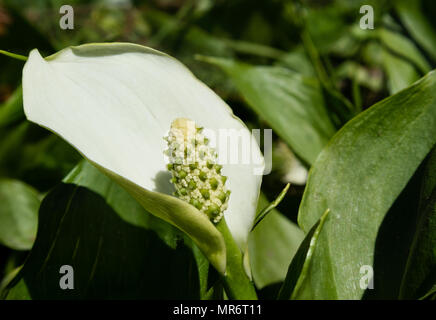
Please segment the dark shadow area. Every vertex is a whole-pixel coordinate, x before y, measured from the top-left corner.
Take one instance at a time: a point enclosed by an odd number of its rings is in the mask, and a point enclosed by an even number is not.
[[[171,177],[171,173],[168,171],[159,171],[156,175],[155,179],[154,179],[156,187],[152,190],[158,192],[159,192],[167,194],[171,194],[175,191],[174,187],[171,183],[170,181]]]
[[[258,298],[261,300],[275,300],[278,295],[278,294],[283,283],[284,282],[279,282],[267,286],[257,291],[258,295]]]
[[[374,300],[372,299],[398,299],[402,280],[413,236],[416,229],[418,214],[418,207],[420,192],[421,181],[423,172],[423,164],[422,164],[394,203],[386,215],[380,227],[376,241],[374,257],[374,288],[366,290],[362,299]]]
[[[85,188],[63,183],[53,190],[44,200],[41,206],[38,235],[34,246],[20,274],[12,283],[8,298],[19,299],[27,298],[38,299],[199,299],[199,279],[195,260],[191,251],[182,243],[175,249],[170,249],[154,232],[128,224],[109,206],[101,196]],[[61,265],[70,265],[74,271],[74,289],[61,290],[59,283],[63,275],[59,273]]]

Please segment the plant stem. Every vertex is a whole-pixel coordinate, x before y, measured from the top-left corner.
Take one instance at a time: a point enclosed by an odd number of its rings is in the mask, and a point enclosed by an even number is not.
[[[18,60],[27,61],[28,57],[21,55],[9,52],[4,50],[0,50],[0,54],[13,58]]]
[[[227,263],[226,272],[223,276],[224,288],[230,300],[257,300],[257,295],[252,282],[248,277],[243,266],[243,256],[239,248],[235,242],[229,230],[224,218],[216,225],[218,229],[222,234],[226,244],[226,249]]]

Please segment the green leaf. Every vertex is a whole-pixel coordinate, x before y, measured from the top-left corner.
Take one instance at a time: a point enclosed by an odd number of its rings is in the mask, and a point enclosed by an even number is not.
[[[69,183],[73,183],[87,188],[99,194],[104,197],[109,205],[116,210],[123,219],[132,224],[146,229],[153,230],[159,237],[163,241],[170,247],[175,249],[179,240],[183,238],[186,245],[191,248],[194,257],[198,268],[199,287],[199,297],[204,298],[209,298],[211,292],[214,293],[214,289],[209,291],[209,274],[216,272],[210,267],[209,262],[190,238],[186,236],[179,230],[169,224],[145,211],[126,191],[121,188],[113,181],[99,171],[87,161],[83,161],[65,178],[64,182]],[[143,218],[138,220],[138,214]]]
[[[280,57],[281,58],[277,61],[277,65],[282,65],[291,69],[299,73],[309,77],[313,77],[317,75],[312,64],[303,47],[299,47],[291,51]]]
[[[9,98],[6,102],[0,105],[0,128],[4,128],[4,127],[13,123],[20,119],[24,119],[24,114],[22,104],[22,89],[20,85]]]
[[[12,249],[19,250],[27,250],[31,249],[36,236],[38,217],[38,210],[40,203],[37,192],[31,187],[17,180],[5,179],[0,179],[0,243]]]
[[[408,31],[417,42],[425,49],[427,53],[432,59],[436,61],[436,30],[432,26],[430,22],[423,13],[421,0],[407,1],[409,0],[399,0],[395,2],[395,7],[400,19],[405,26]]]
[[[105,198],[106,202],[119,214],[122,219],[131,224],[152,231],[170,248],[176,249],[179,242],[183,237],[184,242],[191,250],[197,266],[199,282],[199,294],[202,299],[208,298],[209,281],[210,273],[216,272],[210,265],[207,259],[189,237],[183,234],[181,231],[160,219],[146,212],[125,190],[120,187],[113,181],[103,174],[88,162],[84,160],[64,179],[64,183],[72,183],[89,189]]]
[[[335,72],[338,78],[347,78],[351,79],[358,84],[367,88],[373,91],[380,91],[383,85],[382,78],[380,73],[371,72],[372,70],[365,67],[352,60],[347,60],[337,67]]]
[[[434,149],[430,155],[426,166],[422,184],[417,223],[414,235],[401,285],[400,292],[400,298],[407,299],[418,298],[425,295],[432,287],[436,282],[436,149]]]
[[[313,268],[310,273],[312,289],[314,299],[360,299],[364,290],[360,288],[360,268],[364,265],[372,265],[376,237],[384,217],[419,165],[436,142],[436,73],[432,72],[412,86],[376,104],[349,122],[339,131],[322,152],[311,170],[299,212],[298,222],[304,231],[308,232],[328,207],[331,211],[330,216],[318,241],[319,249],[314,253],[313,262],[321,268]]]
[[[15,268],[14,269],[7,273],[6,274],[0,282],[0,297],[2,297],[3,293],[3,292],[7,287],[14,279],[17,275],[21,269],[21,266]]]
[[[86,187],[104,197],[109,205],[119,214],[122,219],[134,225],[142,227],[146,229],[153,230],[166,244],[172,248],[176,248],[177,243],[182,237],[187,246],[191,248],[198,270],[198,276],[199,286],[198,293],[200,298],[208,298],[210,293],[208,291],[209,287],[208,278],[210,272],[214,273],[209,266],[209,262],[193,241],[179,230],[162,220],[150,214],[124,190],[113,181],[99,171],[93,166],[89,162],[83,161],[65,178],[64,182],[71,183]],[[226,260],[229,265],[235,259],[234,255]],[[240,254],[238,247],[235,243],[232,248]],[[230,248],[227,242],[226,250],[229,255]],[[227,270],[226,276],[230,276],[231,271]],[[138,220],[138,214],[143,218]]]
[[[419,75],[413,65],[406,60],[396,56],[387,50],[382,48],[382,64],[385,71],[387,75],[388,87],[390,93],[393,94],[407,87],[417,80],[419,79]]]
[[[418,214],[417,213],[419,193],[423,171],[423,164],[427,161],[423,161],[389,209],[385,215],[381,224],[378,229],[377,236],[374,249],[372,289],[365,290],[362,300],[398,299],[399,295],[400,287],[415,229]],[[367,271],[362,270],[362,275]]]
[[[424,295],[425,296],[420,297],[419,301],[420,300],[424,300],[427,299],[432,300],[436,300],[436,285],[435,285],[430,289],[431,290]]]
[[[24,144],[26,140],[26,137],[28,134],[30,124],[26,122],[20,122],[19,124],[7,130],[4,129],[0,132],[2,137],[0,141],[0,174],[3,176],[11,176],[11,173],[15,173],[17,170],[18,162],[19,162],[22,149],[21,148]]]
[[[376,31],[380,40],[383,44],[385,46],[394,53],[410,61],[424,74],[430,71],[431,67],[424,57],[411,40],[404,36],[399,33],[393,32],[383,28]]]
[[[319,235],[323,227],[329,213],[328,208],[318,221],[312,228],[306,236],[299,247],[293,258],[286,275],[286,278],[279,292],[278,299],[282,300],[299,299],[304,298],[305,293],[300,290],[307,279],[309,272],[309,268],[311,268],[311,262],[314,251],[316,247]],[[304,288],[310,291],[310,284]]]
[[[273,209],[250,234],[248,245],[249,254],[253,279],[258,289],[261,289],[266,286],[275,283],[284,281],[289,263],[296,252],[300,244],[304,237],[304,233],[299,227],[284,216],[276,209]],[[261,193],[258,207],[261,208],[269,204],[269,200]]]
[[[41,204],[38,234],[34,247],[16,279],[8,287],[6,299],[110,299],[171,298],[175,299],[188,298],[198,298],[200,293],[197,264],[190,249],[181,242],[182,238],[180,231],[148,213],[124,190],[89,164],[84,162],[74,170],[66,180],[77,184],[61,184],[48,194]],[[63,265],[71,265],[74,270],[74,290],[60,290],[59,285],[60,275],[59,268]]]
[[[255,66],[225,59],[209,57],[199,57],[200,60],[216,65],[224,70],[232,79],[250,107],[271,125],[274,131],[289,144],[295,153],[308,163],[313,163],[321,150],[335,131],[326,110],[319,82],[313,78],[307,77],[282,67]]]
[[[278,49],[257,43],[253,42],[249,42],[240,40],[221,39],[227,46],[237,52],[247,54],[256,55],[261,57],[265,57],[275,59],[280,59],[287,53]]]
[[[274,201],[266,205],[264,209],[263,209],[257,214],[254,222],[253,225],[252,232],[258,224],[265,218],[267,214],[273,210],[283,199],[287,192],[290,186],[289,182],[285,187],[280,193]]]
[[[160,219],[150,214],[122,188],[115,182],[98,170],[86,160],[82,160],[62,181],[67,184],[74,184],[78,186],[84,187],[98,194],[104,198],[109,206],[111,206],[123,220],[130,224],[150,230],[153,230],[162,241],[171,248],[176,248],[177,242],[184,234],[177,229]]]
[[[1,136],[0,143],[0,175],[11,178],[22,180],[40,190],[44,191],[50,188],[61,180],[77,163],[81,158],[79,154],[70,146],[60,138],[35,125],[23,120],[11,125],[0,131]]]
[[[210,291],[214,291],[209,289],[209,279],[210,273],[215,272],[217,276],[218,274],[215,269],[212,268],[209,262],[205,256],[204,256],[196,245],[192,243],[192,241],[189,237],[185,236],[184,241],[191,247],[194,258],[196,262],[198,272],[199,290],[199,295],[200,299],[204,300],[210,298]]]
[[[348,32],[347,24],[346,24],[344,12],[337,6],[323,6],[325,7],[312,8],[305,13],[305,26],[313,41],[321,54],[327,54]]]
[[[413,64],[402,56],[398,55],[382,45],[381,43],[375,41],[371,41],[362,49],[362,55],[367,65],[383,69],[387,84],[388,91],[393,94],[409,86],[414,82],[419,79],[419,74],[414,64]],[[375,79],[368,79],[372,80],[374,85]],[[377,90],[381,90],[380,86]],[[384,79],[379,79],[384,82]]]

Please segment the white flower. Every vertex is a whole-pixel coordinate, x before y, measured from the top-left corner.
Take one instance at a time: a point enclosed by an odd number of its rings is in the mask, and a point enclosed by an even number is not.
[[[248,130],[242,122],[234,116],[230,108],[214,92],[193,76],[189,70],[174,58],[149,48],[132,44],[112,43],[108,44],[89,44],[76,47],[70,47],[44,59],[36,49],[31,52],[23,70],[23,96],[25,113],[28,119],[56,133],[72,145],[88,160],[123,186],[151,213],[171,223],[188,233],[219,271],[225,268],[225,246],[221,235],[205,215],[189,204],[172,196],[173,188],[169,182],[170,176],[162,153],[167,147],[163,138],[167,133],[173,120],[177,118],[190,118],[200,126],[210,130],[229,129]],[[235,164],[224,164],[222,171],[228,178],[226,185],[231,192],[225,217],[231,233],[241,249],[245,248],[248,235],[254,218],[262,176],[253,174],[253,165]],[[256,146],[255,154],[261,159],[260,149]]]

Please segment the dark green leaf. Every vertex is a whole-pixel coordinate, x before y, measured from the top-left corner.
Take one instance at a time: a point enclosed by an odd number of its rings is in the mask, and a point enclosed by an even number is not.
[[[425,296],[420,297],[420,300],[426,300],[424,299],[432,300],[436,300],[436,284],[430,289],[431,290],[424,295]]]
[[[4,127],[24,118],[24,114],[22,104],[22,90],[21,86],[15,90],[15,91],[3,105],[0,105],[0,128],[4,128]]]
[[[290,183],[288,183],[285,187],[280,193],[274,201],[269,204],[256,215],[255,221],[254,221],[252,230],[264,219],[269,212],[270,212],[282,201],[288,190],[290,185]]]
[[[180,232],[173,227],[148,213],[125,191],[111,180],[87,163],[82,163],[65,181],[78,184],[62,184],[55,188],[42,202],[40,211],[38,235],[34,246],[22,269],[15,280],[9,285],[6,299],[122,299],[155,298],[198,298],[200,293],[197,265],[191,250],[181,242]],[[59,286],[60,275],[59,268],[63,265],[71,265],[74,270],[74,290],[62,290]]]
[[[111,206],[124,221],[133,225],[147,229],[153,230],[170,248],[175,248],[178,240],[182,237],[182,233],[177,229],[160,219],[150,214],[122,188],[116,183],[98,170],[88,162],[83,160],[76,166],[64,180],[65,183],[72,183],[76,185],[84,187],[98,194],[104,198],[109,206]]]
[[[405,273],[402,280],[400,292],[400,298],[407,299],[418,298],[425,295],[432,287],[436,282],[436,152],[434,149],[429,158],[426,167],[423,180],[421,192],[420,203],[418,211],[418,218],[413,240],[408,257],[406,267]]]
[[[1,131],[0,148],[0,175],[21,180],[41,190],[45,191],[61,180],[75,165],[81,158],[79,154],[70,146],[60,138],[35,125],[25,121],[21,121]]]
[[[431,22],[428,20],[423,11],[422,1],[420,0],[408,1],[410,0],[399,0],[395,2],[395,7],[401,20],[407,29],[416,41],[426,50],[428,55],[430,55],[436,62],[436,30],[432,26]]]
[[[398,299],[401,283],[414,233],[416,228],[419,194],[423,172],[423,167],[424,161],[415,172],[413,176],[408,182],[406,186],[389,209],[379,227],[375,244],[374,253],[372,289],[366,289],[362,298],[366,300],[391,299]]]
[[[273,209],[252,232],[249,237],[249,241],[248,245],[253,279],[258,289],[274,283],[280,282],[284,280],[289,263],[297,250],[305,235],[300,228],[275,209]],[[269,202],[265,196],[261,194],[259,200],[259,208],[266,206]]]
[[[308,281],[309,270],[311,267],[311,261],[317,242],[319,235],[328,216],[329,210],[326,210],[322,217],[320,219],[311,229],[302,242],[292,260],[287,272],[286,278],[279,292],[278,299],[282,300],[297,299],[304,298],[304,292],[299,291],[305,281]],[[310,290],[310,285],[305,287],[306,290]]]

